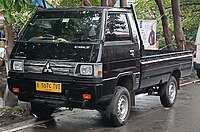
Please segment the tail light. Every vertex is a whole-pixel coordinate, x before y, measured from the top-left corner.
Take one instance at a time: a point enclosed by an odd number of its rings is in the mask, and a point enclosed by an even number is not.
[[[13,91],[15,93],[19,93],[19,88],[15,88],[14,86]]]
[[[91,94],[83,94],[83,99],[88,100],[92,99],[91,98]]]
[[[195,44],[193,47],[193,57],[196,58],[196,52],[197,46]]]

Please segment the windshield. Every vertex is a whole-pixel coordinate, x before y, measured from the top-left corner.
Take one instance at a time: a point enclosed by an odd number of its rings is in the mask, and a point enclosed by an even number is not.
[[[35,14],[35,15],[27,27],[27,28],[20,39],[22,41],[29,41],[34,42],[43,41],[60,42],[81,41],[79,42],[86,41],[94,41],[99,40],[99,36],[101,23],[101,12],[99,11],[56,11],[54,12],[50,11],[48,12],[39,12]]]
[[[22,58],[30,60],[44,60],[48,59],[59,60],[64,60],[70,62],[94,62],[96,61],[99,49],[99,45],[97,44],[80,44],[72,43],[74,44],[60,43],[45,43],[28,42],[30,43],[24,42],[16,42],[15,47],[12,52],[11,57],[12,58]]]

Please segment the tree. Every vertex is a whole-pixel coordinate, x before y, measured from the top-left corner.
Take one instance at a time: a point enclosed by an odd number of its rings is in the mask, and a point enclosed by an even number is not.
[[[185,0],[181,0],[180,2],[180,6],[182,13],[182,18],[183,30],[186,35],[185,34],[187,46],[189,49],[193,49],[191,48],[193,47],[196,36],[197,30],[199,26],[200,22],[200,1],[198,0],[189,0],[191,1]]]
[[[81,6],[82,4],[82,0],[59,0],[59,2],[56,2],[57,3],[57,7],[61,7],[74,6]],[[84,3],[91,3],[92,6],[100,6],[101,0],[84,0]],[[55,1],[56,0],[49,0],[49,2],[54,3],[55,3]]]
[[[91,6],[90,0],[82,0],[82,6]]]
[[[107,6],[112,7],[116,4],[117,0],[101,0],[101,5],[103,6]],[[120,7],[126,7],[127,6],[126,3],[127,0],[120,0]]]
[[[172,39],[169,29],[168,24],[168,20],[167,15],[166,15],[164,6],[162,0],[155,0],[156,3],[159,9],[162,22],[163,32],[163,33],[167,47],[167,48],[171,50],[172,49],[173,49],[172,43]]]
[[[17,17],[20,12],[21,14],[20,18],[21,17],[23,16],[24,10],[27,10],[31,1],[32,0],[0,0],[0,9],[3,13],[5,19],[6,31],[6,37],[7,41],[6,46],[7,44],[6,49],[7,53],[6,58],[9,58],[11,52],[13,47],[14,47],[14,41],[15,35],[14,28],[15,22],[18,22],[20,20],[19,17]],[[9,90],[7,85],[6,90],[4,96],[5,104],[12,107],[12,106],[17,105],[17,99]],[[8,72],[8,64],[6,60],[6,68]]]
[[[30,0],[1,0],[0,3],[0,10],[2,11],[5,18],[6,29],[7,33],[7,38],[10,38],[6,40],[8,41],[7,44],[7,52],[8,56],[9,56],[14,45],[14,22],[18,21],[16,19],[17,12],[18,13],[23,12],[24,9],[28,9],[29,4],[28,6],[28,4],[32,1]]]
[[[159,43],[159,48],[167,48],[165,47],[171,48],[171,46],[169,45],[173,44],[171,35],[172,29],[172,21],[170,21],[170,17],[171,15],[169,10],[165,10],[165,6],[171,5],[170,4],[168,1],[164,0],[163,0],[160,2],[159,0],[155,1],[151,0],[152,1],[136,1],[135,4],[134,2],[136,11],[138,18],[138,19],[151,20],[157,20],[157,29],[156,38]]]
[[[186,38],[187,46],[190,49],[192,49],[192,45],[194,44],[195,39],[197,30],[199,25],[200,19],[200,1],[198,0],[189,0],[191,1],[185,0],[180,0],[180,8],[182,13],[181,16],[182,21],[181,21],[184,33]],[[156,1],[136,1],[135,4],[136,4],[135,8],[139,19],[156,19],[157,21],[157,39],[159,42],[160,48],[165,47],[167,43],[163,37],[165,34],[163,30],[162,23],[162,17],[160,17],[160,12],[158,7],[156,3]],[[173,36],[175,32],[174,31],[174,24],[172,10],[172,6],[171,1],[167,0],[162,0],[163,6],[164,10],[165,8],[165,13],[168,19],[168,23],[169,33]],[[172,38],[172,43],[175,48],[178,48],[177,44]]]
[[[120,7],[127,7],[127,0],[120,0]]]
[[[181,13],[179,0],[171,0],[172,7],[172,11],[174,24],[174,31],[175,37],[177,44],[177,48],[180,50],[186,50],[186,41],[182,28],[182,21],[181,17],[182,17]]]

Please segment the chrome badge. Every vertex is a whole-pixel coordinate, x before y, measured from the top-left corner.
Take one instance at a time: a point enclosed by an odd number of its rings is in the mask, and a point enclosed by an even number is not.
[[[44,67],[42,72],[45,73],[53,73],[53,71],[51,67],[49,62],[47,62],[45,66],[46,67]]]

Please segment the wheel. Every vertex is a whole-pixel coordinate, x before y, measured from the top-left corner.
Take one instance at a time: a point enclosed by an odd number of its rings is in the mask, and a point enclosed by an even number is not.
[[[38,118],[39,119],[46,119],[50,118],[54,111],[54,108],[48,106],[43,104],[35,103],[31,102],[31,107],[33,115],[34,113]]]
[[[200,70],[195,71],[197,72],[197,75],[199,79],[200,77]]]
[[[113,126],[120,126],[124,125],[127,121],[129,117],[130,113],[131,105],[131,100],[129,91],[124,87],[118,86],[116,88],[117,90],[115,94],[115,95],[111,101],[107,111],[108,113],[105,115],[110,115],[108,117]]]
[[[172,107],[174,104],[176,99],[178,86],[176,78],[173,76],[171,76],[167,83],[166,83],[161,87],[160,88],[160,98],[161,104],[165,107]]]

